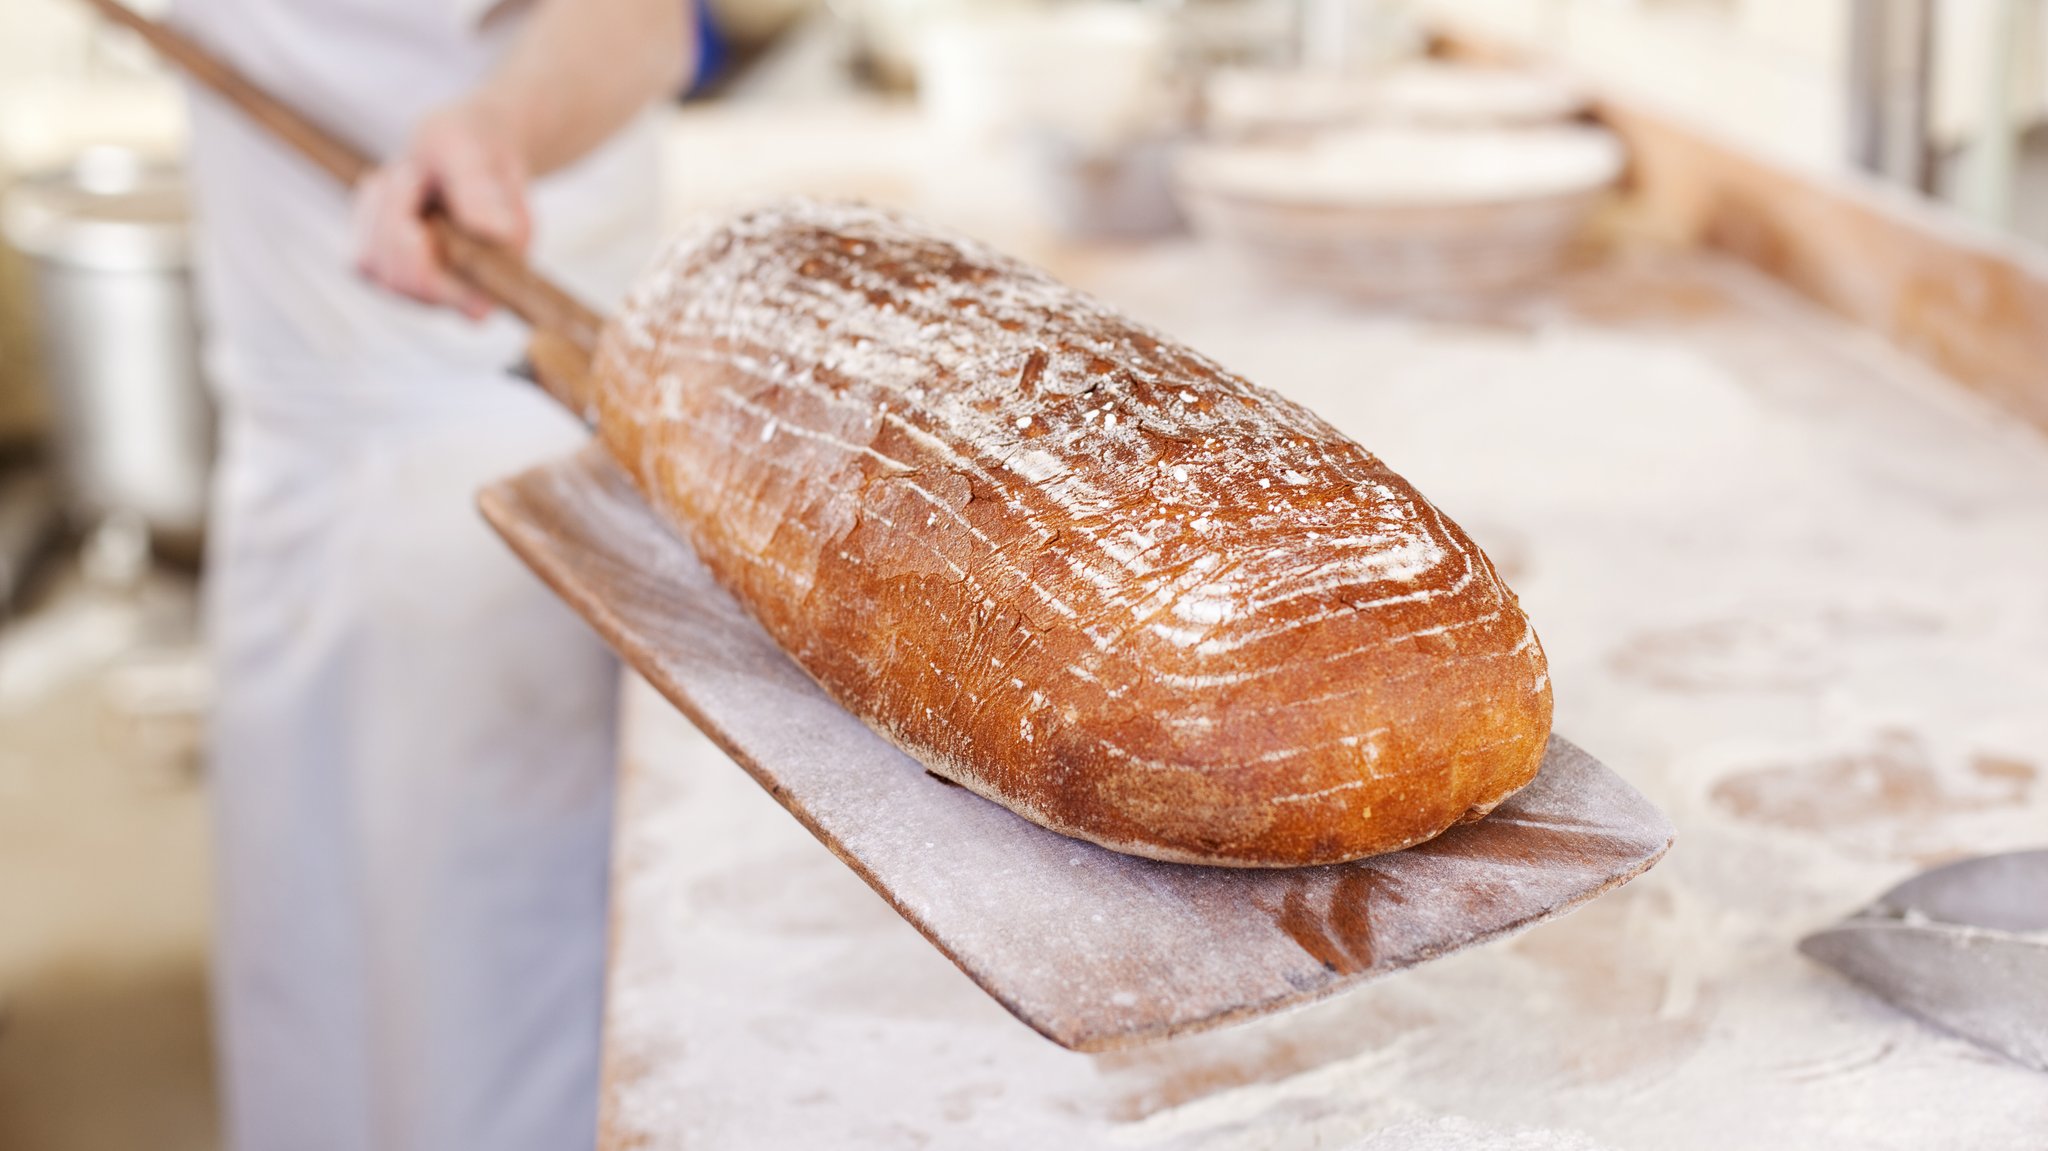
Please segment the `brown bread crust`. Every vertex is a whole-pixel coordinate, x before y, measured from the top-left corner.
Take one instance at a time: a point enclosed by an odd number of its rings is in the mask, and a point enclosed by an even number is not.
[[[1552,702],[1544,654],[1514,596],[1464,533],[1372,455],[1309,412],[1030,268],[868,207],[790,203],[750,213],[669,252],[608,332],[597,361],[599,434],[645,495],[788,653],[844,705],[928,767],[1048,828],[1130,854],[1229,866],[1296,866],[1349,860],[1414,844],[1491,808],[1533,778],[1546,748]]]

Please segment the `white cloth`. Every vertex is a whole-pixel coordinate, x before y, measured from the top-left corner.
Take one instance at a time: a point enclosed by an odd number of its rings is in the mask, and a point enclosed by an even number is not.
[[[477,487],[579,443],[581,430],[537,391],[503,374],[520,350],[519,328],[503,320],[480,326],[385,296],[353,275],[346,195],[227,108],[202,96],[194,100],[193,162],[200,240],[200,292],[224,417],[208,572],[208,615],[219,693],[212,737],[218,885],[216,1012],[229,1144],[238,1151],[583,1148],[594,1142],[616,669],[597,639],[518,564],[473,509]],[[517,20],[476,28],[476,5],[456,0],[179,0],[174,18],[253,77],[380,155],[395,151],[418,115],[480,80]],[[608,304],[656,240],[654,154],[647,122],[536,190],[537,264]]]

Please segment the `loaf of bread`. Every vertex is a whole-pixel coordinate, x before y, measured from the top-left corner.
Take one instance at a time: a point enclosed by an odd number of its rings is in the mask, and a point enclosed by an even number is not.
[[[1312,414],[1034,269],[869,207],[794,203],[748,213],[671,251],[607,332],[594,371],[600,437],[657,510],[690,541],[712,573],[835,699],[930,769],[1045,827],[1126,853],[1188,863],[1263,867],[1325,864],[1400,849],[1483,814],[1534,777],[1545,751],[1552,706],[1545,657],[1515,597],[1466,534],[1375,457]]]

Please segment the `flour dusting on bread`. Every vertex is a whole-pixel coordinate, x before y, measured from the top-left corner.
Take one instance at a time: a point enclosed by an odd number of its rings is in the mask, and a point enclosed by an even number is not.
[[[1500,799],[1533,776],[1547,740],[1550,703],[1544,656],[1513,596],[1467,536],[1376,458],[1311,413],[1045,275],[987,249],[867,207],[793,202],[750,213],[677,246],[635,292],[599,355],[601,434],[646,493],[787,650],[844,704],[938,772],[1057,830],[1160,859],[1261,866],[1327,862],[1411,844]]]

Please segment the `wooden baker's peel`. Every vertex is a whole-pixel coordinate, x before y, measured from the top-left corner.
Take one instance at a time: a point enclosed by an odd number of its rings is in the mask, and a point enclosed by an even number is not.
[[[1047,831],[964,789],[943,784],[824,695],[659,520],[599,446],[492,486],[479,495],[484,514],[518,554],[650,681],[974,981],[1027,1024],[1058,1044],[1083,1051],[1107,1050],[1248,1018],[1318,998],[1558,915],[1648,869],[1672,843],[1671,824],[1630,786],[1570,743],[1554,738],[1538,778],[1485,819],[1403,852],[1335,866],[1271,871],[1199,867],[1128,857]],[[518,254],[469,234],[437,212],[428,223],[454,274],[531,325],[530,361],[543,388],[579,416],[589,409],[588,375],[604,319],[529,267]],[[108,0],[88,0],[345,184],[354,185],[373,165],[359,150],[262,91],[189,40]]]

